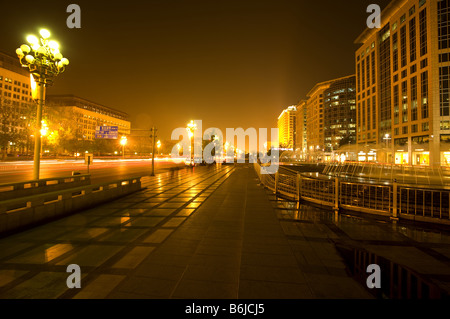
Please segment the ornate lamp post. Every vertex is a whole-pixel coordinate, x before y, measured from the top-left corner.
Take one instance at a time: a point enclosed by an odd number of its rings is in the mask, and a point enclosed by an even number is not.
[[[34,160],[33,177],[34,181],[39,179],[40,158],[41,140],[41,129],[42,113],[45,97],[45,89],[53,83],[53,78],[64,71],[66,67],[69,63],[68,59],[63,57],[59,50],[59,44],[53,40],[49,40],[50,32],[45,29],[40,29],[40,38],[30,34],[27,38],[28,44],[21,45],[16,52],[23,67],[28,67],[36,84],[36,88],[33,88],[33,99],[37,99],[37,116],[36,121],[37,125],[35,133],[35,141]]]

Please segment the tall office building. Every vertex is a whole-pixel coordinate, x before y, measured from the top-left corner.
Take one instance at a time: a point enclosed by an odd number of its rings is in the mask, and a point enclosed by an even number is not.
[[[296,142],[295,143],[296,133],[296,116],[297,110],[296,106],[290,106],[283,111],[278,118],[277,124],[279,131],[279,144],[280,148],[287,148],[294,149]]]
[[[341,150],[343,145],[354,144],[356,125],[355,75],[345,76],[316,84],[307,94],[306,105],[306,131],[307,159],[312,160],[327,161],[336,160],[342,152],[349,157],[349,149]],[[333,154],[337,158],[332,158]]]
[[[340,79],[334,80],[327,89],[323,92],[324,102],[324,147],[326,156],[333,160],[340,160],[339,154],[343,154],[347,156],[351,149],[350,147],[343,148],[346,146],[353,146],[356,142],[356,78],[354,74]],[[343,150],[344,148],[346,152],[339,152]],[[330,157],[335,156],[334,159]]]
[[[307,134],[308,156],[308,160],[323,160],[324,144],[325,146],[324,139],[324,101],[323,94],[326,89],[328,89],[332,81],[327,81],[316,84],[307,95],[306,105],[307,111]]]
[[[449,0],[394,0],[381,12],[381,29],[366,29],[354,42],[361,45],[355,55],[357,94],[357,144],[362,145],[370,145],[377,153],[377,160],[390,163],[420,165],[437,165],[450,163],[450,37]]]

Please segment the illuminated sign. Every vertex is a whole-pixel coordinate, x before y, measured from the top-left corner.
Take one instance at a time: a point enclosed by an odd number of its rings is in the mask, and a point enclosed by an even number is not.
[[[95,138],[98,139],[118,139],[118,126],[96,126]]]

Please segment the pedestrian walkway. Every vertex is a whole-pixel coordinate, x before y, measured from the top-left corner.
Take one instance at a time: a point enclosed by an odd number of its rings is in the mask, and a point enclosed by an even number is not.
[[[99,206],[9,237],[0,239],[0,298],[105,298],[120,282],[125,280],[136,267],[146,258],[200,206],[233,172],[234,167],[227,165],[209,168],[198,167],[159,174],[153,177],[142,177],[142,184],[146,189],[104,205]],[[72,263],[81,266],[82,280],[82,289],[68,289],[66,282],[68,275],[66,267]]]
[[[206,167],[198,167],[165,173],[143,179],[144,190],[115,201],[13,236],[0,239],[0,298],[32,298],[169,299],[173,298],[192,299],[298,299],[373,298],[366,288],[349,275],[347,265],[335,244],[358,245],[439,278],[444,285],[450,274],[450,236],[444,232],[435,232],[331,212],[303,205],[298,209],[296,204],[275,197],[261,185],[252,166],[243,164]],[[69,289],[65,283],[69,274],[65,271],[70,263],[80,265],[82,274],[81,289]]]

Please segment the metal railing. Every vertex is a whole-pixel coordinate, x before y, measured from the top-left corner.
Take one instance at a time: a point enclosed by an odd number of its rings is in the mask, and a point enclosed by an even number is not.
[[[315,173],[299,173],[293,170],[281,169],[274,175],[260,174],[260,167],[258,163],[253,164],[262,184],[279,196],[292,201],[305,201],[325,206],[337,210],[342,209],[385,216],[394,219],[400,218],[419,221],[450,225],[450,187],[423,185],[402,184],[395,182],[379,182],[371,180],[357,180]]]
[[[399,203],[398,205],[399,213],[407,218],[413,217],[418,220],[421,219],[428,218],[444,220],[449,220],[449,212],[450,208],[449,204],[450,194],[450,190],[436,189],[430,189],[408,186],[399,187]]]
[[[304,175],[299,174],[298,178],[299,180],[298,187],[295,191],[297,194],[297,198],[309,201],[323,205],[332,206],[334,205],[335,197],[335,180],[330,178],[318,178],[320,176],[312,177],[317,174],[309,174],[309,177]]]
[[[343,177],[355,180],[358,179],[362,179],[381,182],[386,181],[392,182],[395,180],[401,183],[414,183],[424,185],[436,185],[441,186],[450,185],[450,168],[445,166],[434,167],[430,166],[406,165],[389,164],[383,163],[349,162],[343,163],[329,163],[324,169],[322,174],[337,177]]]

